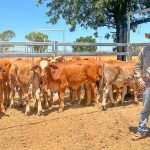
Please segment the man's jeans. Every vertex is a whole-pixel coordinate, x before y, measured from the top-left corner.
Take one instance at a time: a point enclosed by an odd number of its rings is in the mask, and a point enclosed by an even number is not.
[[[143,94],[143,105],[144,105],[143,109],[140,113],[139,124],[138,128],[138,132],[142,134],[142,135],[146,135],[146,134],[148,131],[147,124],[150,112],[150,82],[146,84],[148,85],[148,87]]]

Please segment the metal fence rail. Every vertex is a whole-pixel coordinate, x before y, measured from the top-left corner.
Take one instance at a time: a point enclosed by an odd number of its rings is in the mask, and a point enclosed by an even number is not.
[[[139,53],[133,53],[131,49],[127,52],[114,52],[110,51],[92,52],[62,52],[58,51],[60,45],[61,46],[117,46],[128,46],[128,44],[126,43],[86,43],[72,42],[74,43],[65,42],[63,43],[55,41],[51,42],[16,42],[0,41],[0,46],[20,46],[26,46],[31,47],[39,45],[40,46],[46,45],[47,46],[52,46],[53,48],[50,52],[36,53],[32,52],[34,51],[28,53],[22,52],[24,53],[1,53],[0,51],[0,56],[1,58],[8,57],[37,57],[56,56],[60,55],[65,56],[89,56],[112,55],[124,55],[131,56],[135,56]],[[150,46],[150,43],[130,43],[130,48],[136,46]]]

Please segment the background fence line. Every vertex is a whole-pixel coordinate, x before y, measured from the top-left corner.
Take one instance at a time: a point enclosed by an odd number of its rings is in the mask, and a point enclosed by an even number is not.
[[[104,56],[111,55],[125,55],[130,57],[138,55],[138,52],[132,52],[132,51],[131,47],[138,46],[150,46],[150,43],[130,43],[130,50],[126,52],[115,52],[111,51],[91,52],[63,52],[59,51],[59,46],[117,46],[128,46],[128,44],[126,43],[91,43],[73,42],[74,43],[68,42],[60,42],[56,41],[50,42],[20,42],[0,41],[0,46],[12,47],[17,46],[24,46],[31,47],[31,51],[30,52],[26,52],[18,53],[19,52],[13,53],[7,53],[9,52],[2,53],[0,50],[0,56],[1,58],[8,57],[38,57],[55,56],[60,56],[58,55],[67,56],[98,56],[106,55]],[[33,52],[33,46],[38,46],[36,45],[41,46],[52,46],[52,50],[49,52],[45,52],[39,53]]]

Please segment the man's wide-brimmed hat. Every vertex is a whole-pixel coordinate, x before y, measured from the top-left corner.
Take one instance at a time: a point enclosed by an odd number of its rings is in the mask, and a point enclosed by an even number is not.
[[[145,33],[145,37],[149,39],[150,39],[150,33]]]

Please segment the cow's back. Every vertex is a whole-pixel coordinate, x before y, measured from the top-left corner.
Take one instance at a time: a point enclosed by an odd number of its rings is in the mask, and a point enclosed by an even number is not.
[[[16,79],[18,83],[18,81],[21,82],[23,84],[29,84],[31,81],[32,70],[31,72],[32,65],[31,61],[27,60],[18,60],[14,62],[13,62],[10,68],[9,75],[9,76],[12,81],[15,80],[16,82]]]

